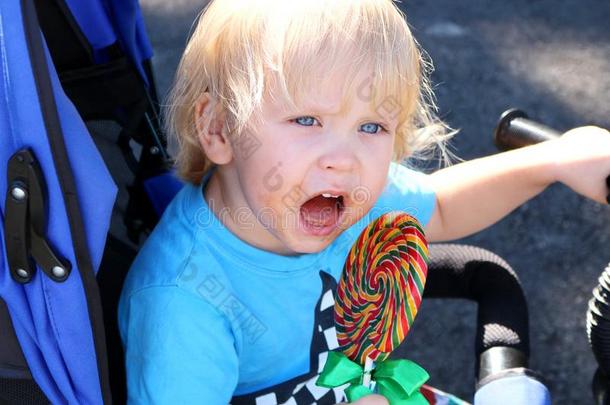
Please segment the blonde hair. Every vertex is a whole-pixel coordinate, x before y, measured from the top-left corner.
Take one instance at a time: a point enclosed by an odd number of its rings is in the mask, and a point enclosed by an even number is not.
[[[351,78],[365,67],[372,72],[368,83],[351,83],[345,91],[356,89],[360,96],[369,97],[374,110],[393,114],[398,120],[394,150],[394,160],[430,158],[439,149],[442,162],[449,164],[452,156],[445,143],[454,133],[436,115],[437,110],[429,81],[432,65],[413,37],[403,14],[391,0],[310,0],[304,1],[270,0],[212,0],[201,13],[181,60],[164,110],[166,131],[177,143],[176,163],[178,174],[187,181],[198,183],[213,163],[204,154],[197,137],[195,105],[206,90],[225,113],[225,124],[233,143],[254,120],[271,80],[275,80],[283,98],[293,106],[298,105],[305,89],[321,85],[327,73],[339,68]]]

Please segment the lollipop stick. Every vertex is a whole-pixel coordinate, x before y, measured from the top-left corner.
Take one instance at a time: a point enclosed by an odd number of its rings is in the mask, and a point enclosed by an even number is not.
[[[374,368],[374,362],[371,358],[367,356],[365,362],[364,367],[364,371],[362,385],[365,387],[371,388],[373,387],[370,387],[371,383],[371,373]]]

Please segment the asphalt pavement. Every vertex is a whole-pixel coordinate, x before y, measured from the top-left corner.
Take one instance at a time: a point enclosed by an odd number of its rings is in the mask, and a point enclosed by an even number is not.
[[[461,132],[452,141],[454,153],[467,160],[497,153],[492,141],[492,131],[501,112],[510,107],[520,107],[532,117],[562,131],[579,125],[592,124],[610,128],[610,0],[522,0],[498,1],[412,0],[401,3],[416,37],[430,55],[437,69],[432,77],[442,118]],[[554,404],[593,404],[590,383],[596,365],[585,334],[586,305],[597,278],[610,259],[610,208],[585,199],[557,183],[491,227],[459,242],[487,248],[506,259],[519,274],[529,303],[531,334],[531,367],[544,375],[552,394]],[[474,391],[474,362],[473,347],[476,307],[473,303],[459,300],[431,300],[424,302],[414,329],[401,348],[401,353],[423,365],[431,374],[431,384],[470,399]],[[167,91],[193,21],[205,2],[190,0],[141,0],[149,35],[155,51],[154,65],[160,94]],[[421,170],[435,170],[430,166]]]

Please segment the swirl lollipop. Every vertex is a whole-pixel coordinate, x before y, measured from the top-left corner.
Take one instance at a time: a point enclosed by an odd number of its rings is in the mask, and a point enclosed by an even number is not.
[[[350,251],[338,286],[335,307],[335,321],[338,341],[344,354],[353,361],[363,365],[369,361],[383,361],[404,339],[408,333],[420,306],[427,274],[428,258],[428,246],[421,226],[415,218],[404,213],[392,212],[381,216],[372,222],[362,232]]]

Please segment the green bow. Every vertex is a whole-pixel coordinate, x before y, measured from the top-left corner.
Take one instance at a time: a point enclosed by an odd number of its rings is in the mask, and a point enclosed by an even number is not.
[[[410,360],[402,359],[400,360],[387,360],[377,363],[371,375],[372,381],[376,382],[377,392],[385,397],[391,405],[428,405],[429,403],[420,392],[419,389],[424,382],[428,380],[429,376],[425,370]],[[324,368],[315,385],[332,388],[351,383],[345,391],[348,401],[352,402],[373,393],[371,389],[361,384],[364,374],[363,367],[351,360],[342,353],[330,351]]]

